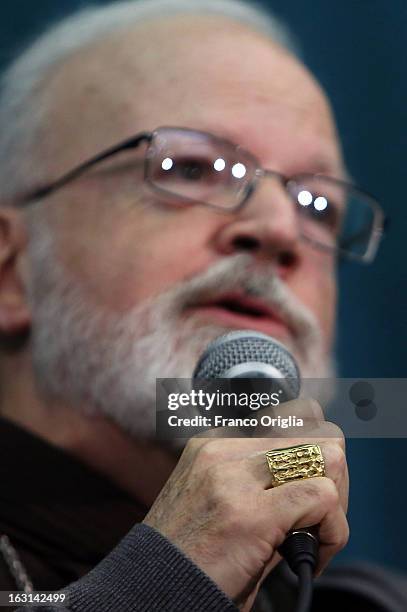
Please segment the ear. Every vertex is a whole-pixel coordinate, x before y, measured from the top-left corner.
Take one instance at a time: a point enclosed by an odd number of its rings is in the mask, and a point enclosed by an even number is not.
[[[4,207],[0,206],[0,335],[9,336],[26,332],[29,328],[31,320],[30,312],[25,294],[22,271],[28,237],[22,212],[15,208]]]

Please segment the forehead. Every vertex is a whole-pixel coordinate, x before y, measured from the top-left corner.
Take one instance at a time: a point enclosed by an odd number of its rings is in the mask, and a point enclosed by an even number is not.
[[[141,130],[151,130],[161,125],[175,125],[207,130],[235,141],[256,153],[265,164],[277,166],[282,163],[297,166],[301,154],[309,160],[318,160],[334,173],[339,173],[340,160],[335,129],[328,103],[321,89],[306,69],[286,51],[263,36],[244,26],[223,18],[179,16],[137,26],[123,33],[113,35],[74,56],[50,76],[47,92],[50,107],[47,133],[44,138],[45,152],[61,170],[98,151]],[[61,144],[70,143],[61,156]],[[290,172],[289,167],[275,168]]]

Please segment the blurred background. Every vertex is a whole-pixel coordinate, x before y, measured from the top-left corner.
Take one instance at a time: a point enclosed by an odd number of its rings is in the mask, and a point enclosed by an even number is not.
[[[378,258],[372,266],[341,264],[339,269],[340,287],[337,351],[340,374],[344,377],[407,377],[407,307],[407,220],[405,196],[407,128],[407,1],[403,0],[266,0],[262,2],[290,25],[302,48],[305,61],[326,89],[334,107],[347,163],[356,183],[372,193],[380,200],[391,220],[389,233],[380,250]],[[377,440],[348,440],[351,481],[350,521],[351,540],[336,562],[362,559],[407,571],[405,523],[407,440],[403,439]],[[1,69],[48,24],[88,3],[77,0],[3,0],[0,5]],[[108,3],[94,0],[91,5]]]

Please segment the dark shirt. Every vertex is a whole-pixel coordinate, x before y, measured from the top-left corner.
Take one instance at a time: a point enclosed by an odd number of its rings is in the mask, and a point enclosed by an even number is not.
[[[234,605],[211,579],[170,542],[155,530],[140,524],[148,509],[102,475],[79,461],[69,454],[8,421],[0,418],[0,534],[7,534],[27,571],[36,591],[64,590],[67,595],[67,609],[77,612],[123,612],[127,611],[164,612],[238,612]],[[359,565],[330,571],[316,583],[313,612],[325,611],[329,607],[330,612],[405,612],[407,608],[407,586],[404,579],[384,571]],[[267,580],[256,602],[257,612],[289,612],[294,609],[296,590],[295,579],[281,563]],[[17,590],[15,582],[4,560],[0,556],[0,591]]]
[[[87,573],[109,553],[134,524],[142,521],[147,511],[146,507],[103,476],[67,453],[5,419],[0,419],[0,534],[7,534],[20,557],[37,590],[58,590]],[[15,583],[0,558],[0,583],[2,589],[15,588]]]

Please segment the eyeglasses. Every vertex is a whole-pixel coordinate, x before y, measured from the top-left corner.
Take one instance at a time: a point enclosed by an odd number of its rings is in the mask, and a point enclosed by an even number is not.
[[[377,201],[371,196],[352,185],[340,180],[317,174],[304,174],[288,177],[269,169],[263,169],[254,155],[234,143],[206,132],[176,127],[161,127],[151,132],[143,132],[109,149],[81,164],[55,181],[20,198],[20,204],[29,204],[50,194],[84,173],[88,169],[120,152],[136,148],[145,141],[148,145],[144,158],[144,180],[153,191],[168,203],[180,205],[200,204],[225,212],[235,212],[245,205],[254,193],[261,179],[267,177],[276,180],[296,210],[300,235],[315,247],[363,262],[372,262],[385,229],[385,216]]]

